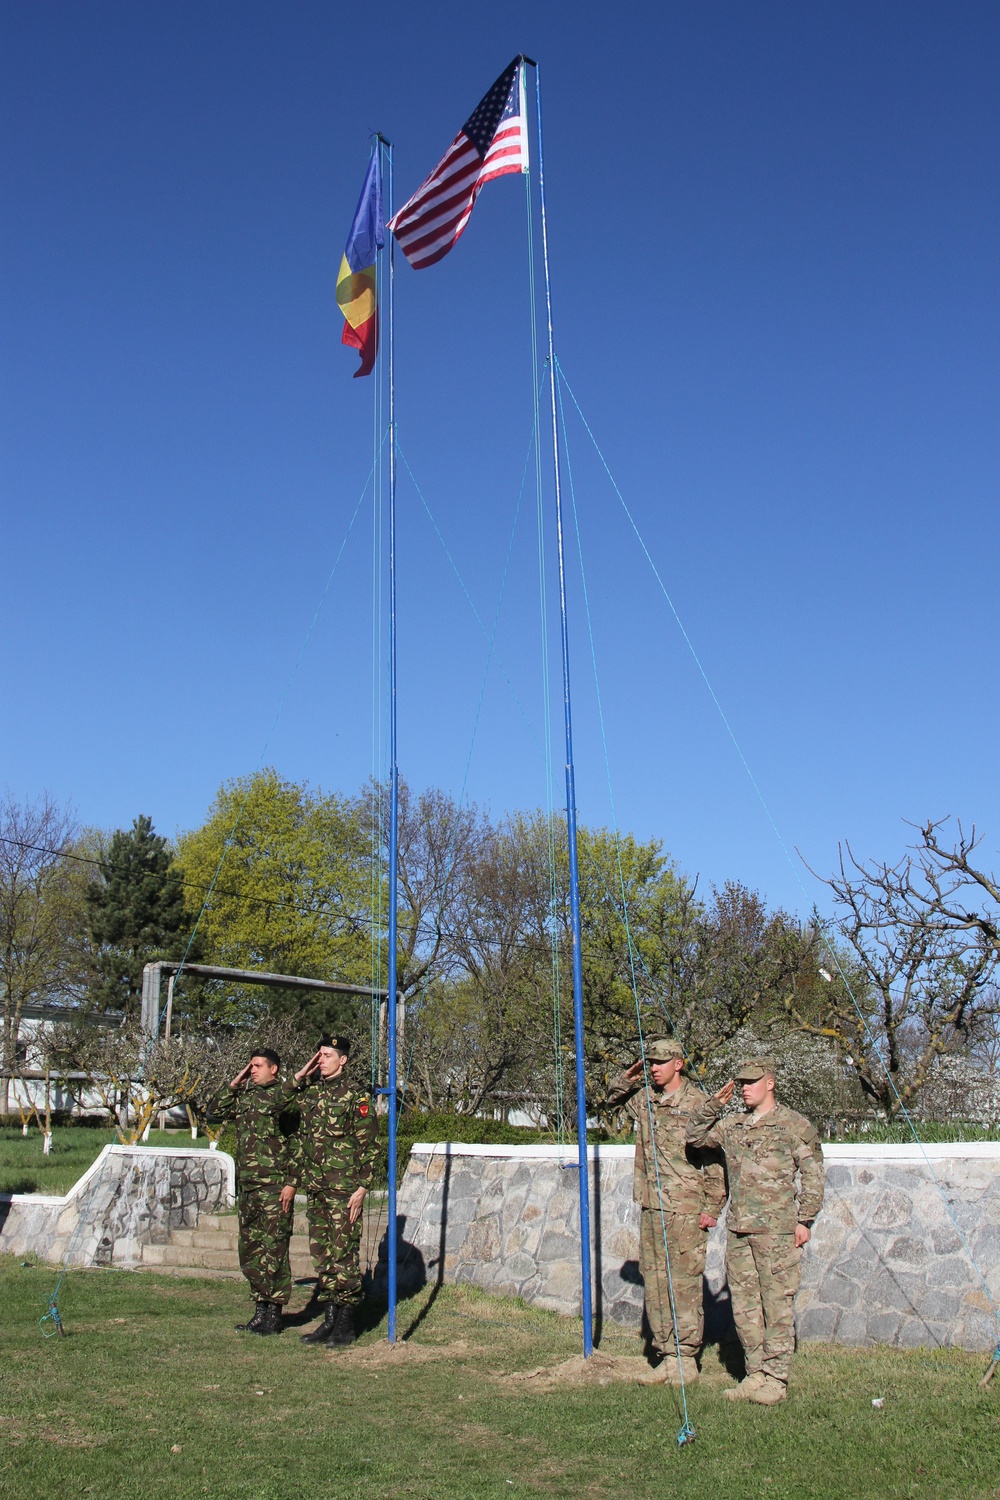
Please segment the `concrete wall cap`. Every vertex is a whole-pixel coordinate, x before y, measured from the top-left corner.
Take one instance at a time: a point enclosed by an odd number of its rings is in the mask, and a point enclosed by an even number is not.
[[[847,1144],[823,1143],[824,1160],[829,1163],[914,1163],[969,1159],[1000,1160],[1000,1142],[957,1142],[928,1144]],[[577,1145],[508,1145],[447,1142],[419,1143],[412,1144],[411,1153],[418,1156],[437,1155],[521,1159],[578,1161]],[[602,1144],[588,1144],[588,1159],[630,1158],[635,1154],[632,1144]]]

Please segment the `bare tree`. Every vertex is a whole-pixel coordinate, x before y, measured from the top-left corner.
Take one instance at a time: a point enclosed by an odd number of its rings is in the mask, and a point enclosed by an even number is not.
[[[489,826],[475,807],[462,807],[440,790],[428,789],[415,796],[404,781],[399,786],[399,859],[398,866],[399,934],[398,975],[400,993],[411,996],[430,982],[455,971],[457,936],[466,888],[480,857]],[[384,860],[389,846],[389,800],[385,787],[372,783],[356,805],[359,815],[374,816],[381,826]]]
[[[72,874],[64,857],[76,829],[72,816],[46,795],[33,802],[18,802],[7,793],[0,801],[0,989],[2,993],[2,1113],[9,1113],[9,1079],[17,1074],[17,1051],[23,1010],[28,1002],[46,1002],[59,997],[77,976],[80,932],[73,915]]]
[[[792,1012],[803,1029],[838,1040],[852,1058],[864,1093],[891,1118],[915,1101],[940,1057],[963,1051],[998,1011],[998,993],[994,980],[1000,966],[1000,887],[995,877],[975,867],[970,859],[979,842],[974,832],[965,836],[960,823],[954,843],[942,837],[947,820],[926,823],[919,831],[921,840],[896,863],[859,861],[847,844],[840,848],[839,873],[826,881],[840,909],[839,931],[860,967],[865,984],[860,997],[832,975],[822,1014],[812,1021],[799,1012]]]
[[[89,1024],[84,1018],[56,1026],[46,1034],[44,1044],[48,1065],[63,1077],[66,1089],[75,1096],[77,1107],[85,1107],[96,1098],[114,1122],[123,1141],[133,1143],[139,1139],[159,1112],[194,1097],[202,1079],[203,1053],[200,1047],[151,1038],[132,1020],[110,1030]]]
[[[540,1061],[551,1048],[551,938],[547,930],[549,899],[546,857],[537,820],[515,818],[499,829],[478,821],[466,830],[460,883],[449,901],[451,929],[441,935],[452,962],[447,977],[422,988],[411,1008],[414,1095],[419,1102],[475,1113],[502,1098],[504,1108],[532,1095]]]

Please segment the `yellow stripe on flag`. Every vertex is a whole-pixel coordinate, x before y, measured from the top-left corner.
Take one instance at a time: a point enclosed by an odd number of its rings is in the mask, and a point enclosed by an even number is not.
[[[371,319],[376,310],[375,266],[358,273],[352,272],[345,255],[338,276],[336,291],[336,300],[347,322],[354,328],[358,328]]]

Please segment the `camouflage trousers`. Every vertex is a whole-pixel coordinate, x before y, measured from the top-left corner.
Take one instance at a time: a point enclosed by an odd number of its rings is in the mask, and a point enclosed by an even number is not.
[[[293,1213],[281,1211],[278,1186],[248,1188],[241,1185],[238,1196],[238,1219],[239,1225],[238,1248],[240,1268],[257,1301],[286,1304],[292,1291],[289,1259],[289,1242],[292,1231]]]
[[[726,1268],[735,1326],[743,1348],[748,1373],[762,1372],[787,1383],[790,1363],[795,1346],[794,1299],[799,1286],[801,1250],[795,1246],[794,1234],[742,1233],[728,1232]]]
[[[680,1353],[696,1357],[702,1346],[704,1321],[703,1276],[706,1261],[707,1233],[698,1227],[697,1216],[664,1212],[643,1208],[640,1222],[640,1267],[645,1287],[645,1310],[655,1348],[665,1354],[676,1352],[673,1318],[671,1314],[670,1287],[672,1283]],[[664,1246],[664,1226],[666,1230],[666,1249],[669,1254],[670,1280]]]
[[[310,1251],[319,1277],[315,1295],[318,1302],[357,1306],[364,1300],[360,1264],[360,1248],[362,1228],[362,1215],[352,1226],[349,1219],[348,1196],[332,1196],[310,1193],[308,1197],[308,1213],[310,1232]]]

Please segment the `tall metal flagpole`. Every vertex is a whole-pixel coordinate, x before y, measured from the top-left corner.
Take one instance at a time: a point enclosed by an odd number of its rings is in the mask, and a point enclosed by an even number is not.
[[[584,1357],[593,1353],[592,1292],[590,1230],[590,1196],[586,1122],[587,1118],[583,1042],[583,991],[577,831],[565,569],[557,394],[550,275],[548,256],[539,64],[531,63],[535,67],[539,192],[547,323],[548,359],[550,382],[560,606],[566,757],[566,784],[572,950],[573,1004],[576,1067],[576,1083]]]
[[[387,1248],[388,1256],[388,1342],[396,1342],[397,1266],[396,1172],[397,1142],[397,1034],[398,1012],[397,977],[397,895],[398,827],[396,594],[396,436],[394,404],[394,241],[390,234],[387,347],[388,352],[390,444],[389,451],[389,552],[390,592],[389,625],[390,661],[390,802],[387,1018],[388,1050],[387,1106],[388,1140]],[[379,135],[379,141],[385,150],[388,172],[388,220],[394,215],[392,144]]]

